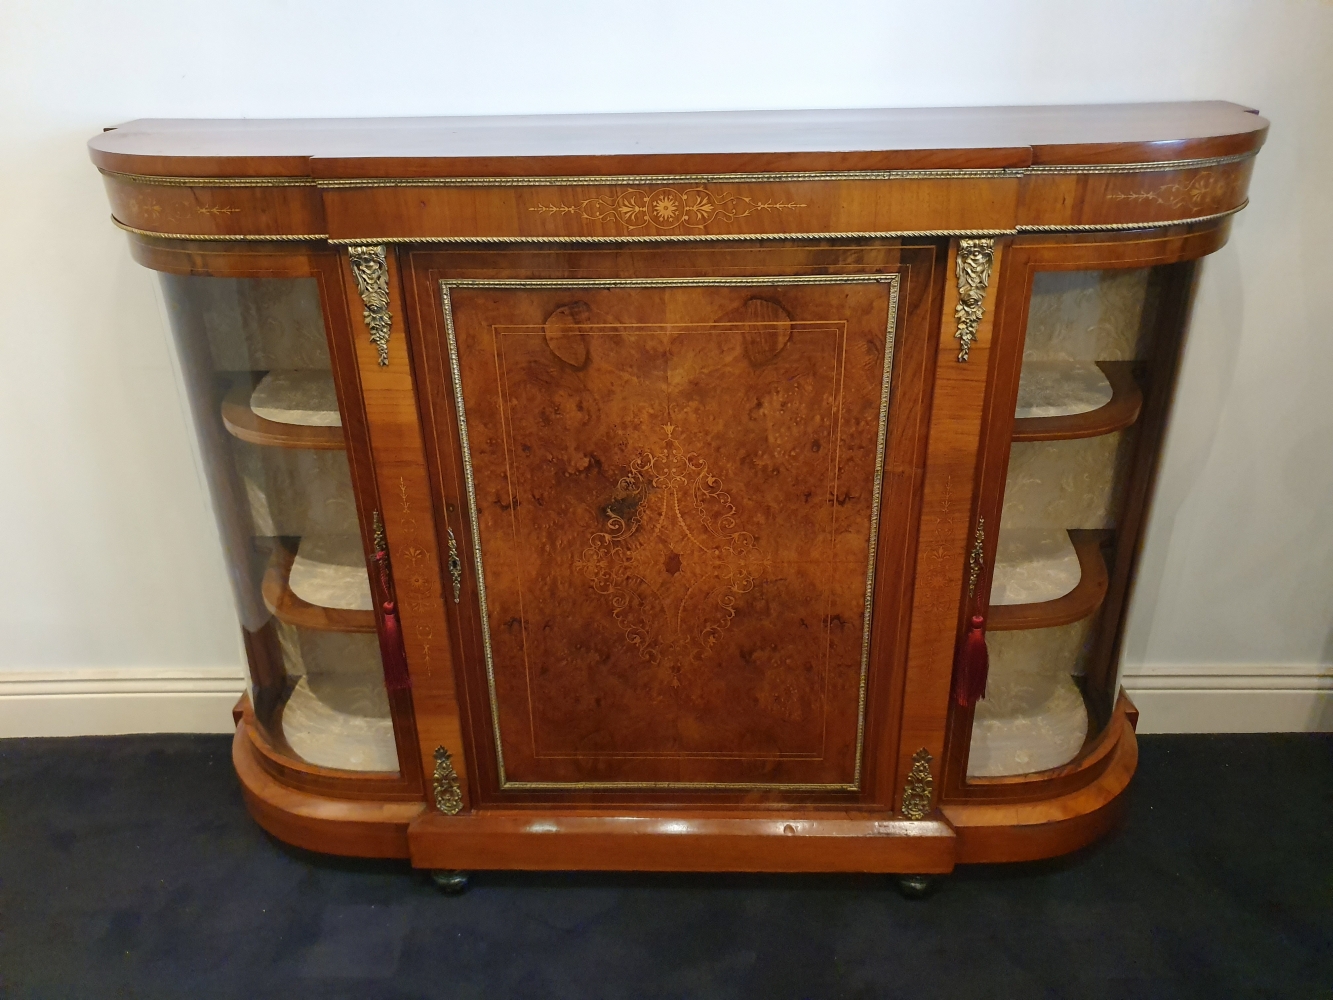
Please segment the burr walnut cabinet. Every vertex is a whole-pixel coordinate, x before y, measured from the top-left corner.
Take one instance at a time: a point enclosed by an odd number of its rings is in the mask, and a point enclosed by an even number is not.
[[[321,852],[407,858],[456,887],[464,870],[489,868],[947,872],[956,864],[1048,857],[1089,843],[1114,824],[1136,764],[1135,711],[1118,687],[1119,649],[1199,260],[1225,242],[1268,124],[1235,104],[332,121],[139,121],[105,131],[89,145],[136,260],[160,273],[249,657],[250,689],[236,709],[235,763],[252,816],[279,839]]]

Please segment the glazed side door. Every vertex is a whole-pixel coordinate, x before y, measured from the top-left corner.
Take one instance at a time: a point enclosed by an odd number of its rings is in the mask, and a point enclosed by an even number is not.
[[[413,251],[404,255],[412,363],[439,536],[452,544],[454,593],[446,595],[470,785],[476,803],[542,799],[751,802],[887,803],[892,799],[921,477],[942,280],[938,244],[908,246]]]

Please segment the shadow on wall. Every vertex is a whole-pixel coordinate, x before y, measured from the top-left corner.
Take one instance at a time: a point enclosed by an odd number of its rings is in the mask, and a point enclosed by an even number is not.
[[[1177,525],[1189,522],[1180,516],[1196,497],[1194,491],[1215,447],[1224,407],[1235,378],[1242,338],[1243,296],[1241,267],[1237,251],[1229,245],[1199,263],[1198,283],[1208,291],[1196,296],[1196,305],[1187,334],[1178,388],[1167,433],[1153,505],[1140,561],[1122,651],[1122,672],[1144,663],[1158,619],[1168,624],[1189,611],[1181,603],[1189,598],[1188,580],[1179,579],[1184,560],[1171,558]],[[1178,537],[1182,555],[1188,540],[1186,532]]]
[[[1307,732],[1333,732],[1333,692],[1326,690],[1320,693],[1325,696],[1315,698],[1308,723],[1303,730]]]

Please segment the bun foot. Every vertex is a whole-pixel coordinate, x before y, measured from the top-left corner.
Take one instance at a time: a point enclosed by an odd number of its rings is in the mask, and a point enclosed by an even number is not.
[[[438,889],[445,894],[452,895],[459,895],[465,892],[469,885],[469,875],[466,871],[437,869],[431,871],[431,876]]]
[[[934,876],[918,874],[906,874],[897,877],[897,884],[900,892],[906,899],[922,899],[931,894],[937,883],[937,878]]]

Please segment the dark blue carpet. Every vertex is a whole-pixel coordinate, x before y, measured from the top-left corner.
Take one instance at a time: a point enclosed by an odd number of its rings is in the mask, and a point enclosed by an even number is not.
[[[285,847],[263,834],[245,815],[224,736],[164,736],[0,741],[0,996],[7,998],[357,998],[532,998],[764,998],[1116,998],[1333,997],[1333,739],[1326,735],[1145,737],[1127,824],[1107,841],[1071,858],[1029,865],[961,868],[927,901],[902,900],[886,878],[833,876],[740,876],[488,873],[477,876],[468,895],[447,898],[405,864],[331,859]]]

